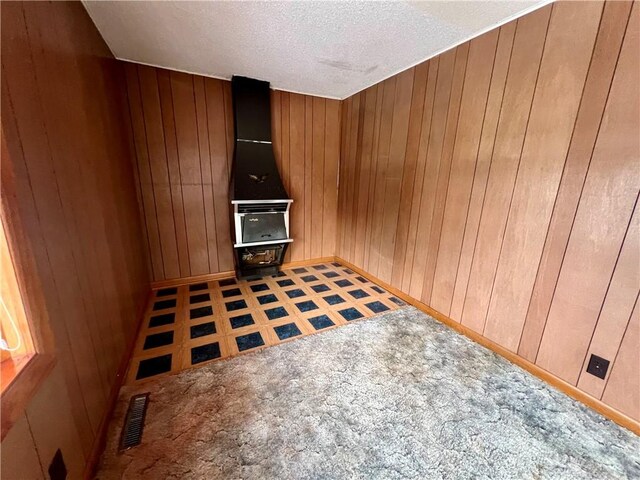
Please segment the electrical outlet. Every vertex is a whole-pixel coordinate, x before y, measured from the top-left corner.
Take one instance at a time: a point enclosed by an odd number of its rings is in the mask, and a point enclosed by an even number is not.
[[[51,480],[66,480],[67,476],[67,471],[62,454],[60,449],[58,449],[55,454],[48,469],[49,476]]]
[[[589,361],[587,368],[587,372],[599,378],[604,379],[606,375],[610,362],[607,360],[596,355],[592,354]]]

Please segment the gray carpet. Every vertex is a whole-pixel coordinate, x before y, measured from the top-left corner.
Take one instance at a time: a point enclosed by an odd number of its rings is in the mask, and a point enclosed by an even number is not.
[[[402,479],[406,478],[581,479],[640,478],[640,439],[518,368],[411,307],[355,323],[334,330],[133,387],[123,388],[98,478],[173,479]],[[119,456],[116,452],[118,437],[129,396],[144,391],[152,392],[142,444]]]

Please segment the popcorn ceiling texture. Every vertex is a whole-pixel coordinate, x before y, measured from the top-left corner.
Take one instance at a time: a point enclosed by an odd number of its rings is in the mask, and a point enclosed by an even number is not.
[[[84,1],[85,7],[115,56],[120,59],[226,79],[236,74],[267,80],[277,89],[342,99],[498,25],[543,5],[550,0],[495,1],[331,2],[313,0],[306,2],[152,2]]]
[[[98,479],[192,479],[261,478],[331,479],[472,478],[513,479],[616,479],[640,477],[640,443],[639,438],[484,348],[410,307],[254,353],[122,389]],[[142,444],[120,455],[116,451],[124,414],[131,394],[150,391],[150,401]]]

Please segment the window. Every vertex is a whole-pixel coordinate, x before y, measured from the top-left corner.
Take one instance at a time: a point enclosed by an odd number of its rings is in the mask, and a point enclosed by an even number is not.
[[[22,234],[22,229],[16,215],[7,215],[7,196],[2,198],[2,211],[0,226],[0,363],[1,370],[0,385],[1,434],[0,439],[4,438],[16,420],[20,418],[32,397],[55,365],[53,342],[48,323],[49,321],[41,289],[31,254],[30,246]],[[13,232],[19,232],[16,238],[21,241],[14,241]],[[28,298],[24,298],[24,292],[29,292]],[[8,226],[7,219],[11,219]]]
[[[11,384],[21,371],[35,355],[33,340],[26,317],[22,297],[20,292],[4,226],[4,223],[0,229],[0,266],[1,270],[0,281],[0,333],[1,389],[2,393]]]

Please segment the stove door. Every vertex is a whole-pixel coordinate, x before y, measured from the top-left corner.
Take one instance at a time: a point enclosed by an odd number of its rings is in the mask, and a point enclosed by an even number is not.
[[[262,214],[245,214],[242,219],[242,243],[249,243],[270,241],[287,239],[287,235],[284,217],[284,213],[266,213]]]

